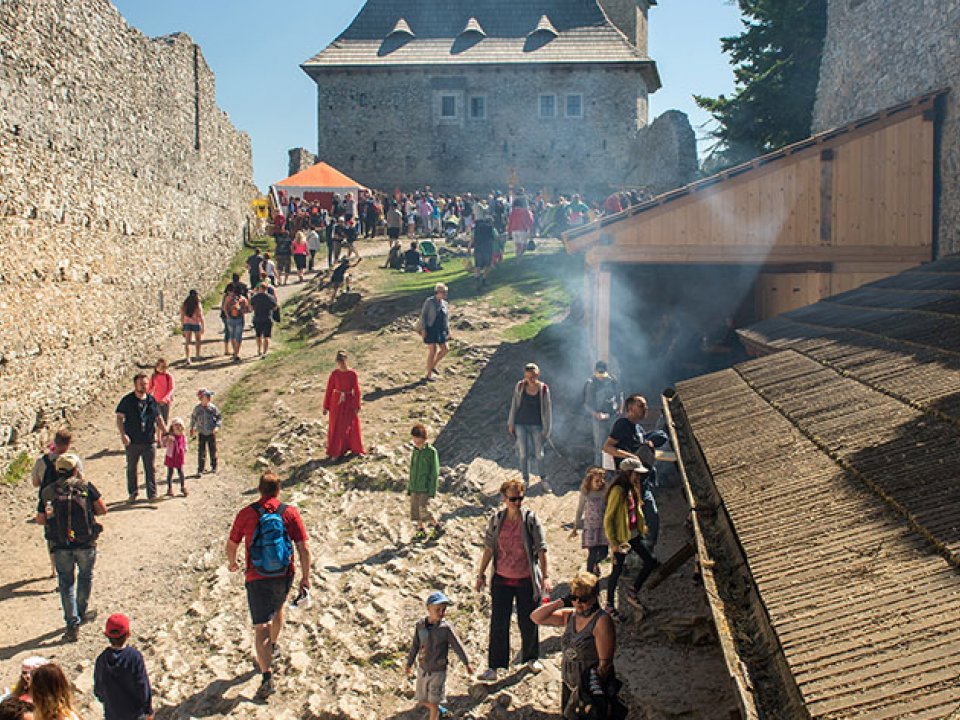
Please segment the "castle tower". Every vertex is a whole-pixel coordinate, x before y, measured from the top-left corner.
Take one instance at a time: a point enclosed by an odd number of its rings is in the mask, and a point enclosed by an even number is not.
[[[648,12],[650,7],[657,4],[655,0],[598,0],[601,6],[609,19],[645,57],[648,53]]]

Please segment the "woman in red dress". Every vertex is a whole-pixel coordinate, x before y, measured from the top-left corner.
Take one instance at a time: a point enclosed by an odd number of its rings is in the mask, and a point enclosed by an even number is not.
[[[356,372],[348,367],[346,351],[339,350],[336,357],[337,368],[329,375],[324,402],[324,415],[329,414],[327,453],[328,458],[337,459],[349,452],[355,455],[361,455],[365,453],[362,442],[359,415],[361,405],[359,384]]]

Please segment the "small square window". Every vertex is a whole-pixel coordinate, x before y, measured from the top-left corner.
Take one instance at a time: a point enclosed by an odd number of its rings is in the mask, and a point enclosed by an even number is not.
[[[455,95],[443,95],[440,99],[440,114],[441,118],[448,119],[457,118],[457,104]]]
[[[581,94],[568,94],[565,99],[565,114],[567,118],[583,118],[583,99]]]
[[[486,107],[486,96],[471,96],[469,103],[469,117],[473,120],[483,120],[487,118]]]
[[[556,96],[551,94],[552,95],[539,95],[539,117],[543,119],[551,119],[556,117]]]

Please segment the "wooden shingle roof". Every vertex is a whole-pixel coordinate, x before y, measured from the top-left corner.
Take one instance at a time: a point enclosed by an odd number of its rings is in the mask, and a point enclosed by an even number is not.
[[[312,76],[333,68],[367,68],[430,65],[479,65],[527,63],[567,64],[604,64],[633,65],[643,72],[650,93],[661,87],[656,66],[609,21],[596,0],[531,0],[525,3],[506,0],[455,0],[439,3],[422,0],[368,0],[351,25],[326,48],[303,64],[303,69]],[[466,49],[455,47],[455,41],[472,22],[483,28],[483,39]],[[408,23],[413,37],[406,42],[389,42],[388,37],[401,17]],[[531,38],[545,16],[557,35],[547,39]]]
[[[714,605],[720,626],[729,628],[726,647],[743,669],[742,696],[751,716],[835,718],[944,718],[960,706],[960,453],[960,258],[947,258],[764,322],[740,333],[751,349],[769,354],[719,373],[680,383],[668,407],[688,482],[695,500],[704,554],[717,554],[709,572],[725,602]],[[746,616],[763,620],[747,628],[742,621]],[[737,567],[743,571],[739,582],[729,582]]]

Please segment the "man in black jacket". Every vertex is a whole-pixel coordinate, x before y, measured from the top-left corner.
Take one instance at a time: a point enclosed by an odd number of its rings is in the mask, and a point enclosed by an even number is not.
[[[597,361],[594,374],[585,384],[583,394],[583,410],[590,416],[593,433],[593,442],[595,453],[595,465],[603,467],[603,447],[615,421],[622,410],[623,396],[616,378],[609,374],[606,362]]]

